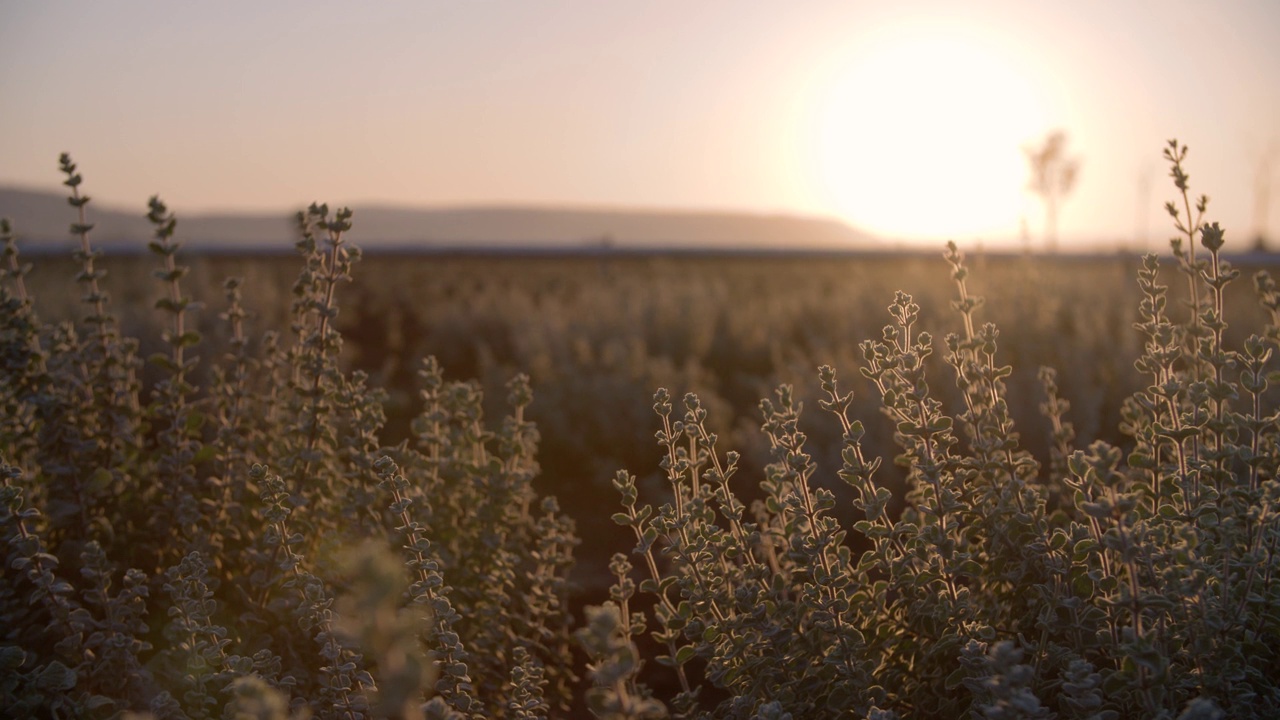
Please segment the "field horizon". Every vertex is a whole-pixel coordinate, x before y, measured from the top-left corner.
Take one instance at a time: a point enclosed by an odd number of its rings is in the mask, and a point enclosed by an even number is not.
[[[949,239],[973,251],[1000,254],[1047,253],[1040,238],[971,238],[903,239],[876,235],[833,217],[784,212],[682,208],[494,203],[451,205],[405,205],[371,202],[351,206],[355,214],[354,241],[368,252],[413,254],[618,255],[658,253],[703,253],[786,255],[937,254]],[[179,235],[188,253],[229,254],[293,254],[296,208],[277,212],[226,210],[181,214]],[[77,241],[68,231],[65,196],[52,189],[0,185],[0,208],[19,233],[26,253],[43,254],[70,251]],[[144,253],[150,232],[144,210],[94,202],[95,246],[109,254]],[[1166,240],[1154,236],[1144,239],[1119,237],[1064,240],[1052,255],[1109,255],[1119,253],[1168,252]],[[1234,237],[1230,254],[1257,253],[1258,239]]]
[[[399,251],[409,250],[452,251],[467,249],[553,249],[563,251],[674,249],[745,249],[854,250],[884,248],[887,242],[835,218],[790,213],[695,209],[494,203],[455,205],[404,205],[371,202],[355,205],[358,241],[366,250]],[[274,212],[228,210],[182,215],[181,236],[189,251],[206,252],[274,251],[292,252],[296,233],[296,208]],[[27,251],[49,246],[70,247],[73,239],[67,232],[65,196],[51,190],[0,186],[0,207],[27,241]],[[94,203],[95,243],[106,252],[143,251],[150,232],[144,211]]]

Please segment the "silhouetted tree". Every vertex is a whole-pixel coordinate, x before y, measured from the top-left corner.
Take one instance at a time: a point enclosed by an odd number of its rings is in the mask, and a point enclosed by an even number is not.
[[[1037,147],[1023,147],[1030,164],[1031,177],[1027,187],[1041,197],[1045,205],[1045,246],[1050,253],[1057,250],[1057,231],[1059,203],[1073,189],[1078,173],[1079,159],[1066,156],[1067,133],[1056,129],[1048,135],[1043,144]]]
[[[1275,161],[1280,152],[1274,143],[1268,151],[1260,156],[1256,168],[1254,183],[1254,194],[1253,223],[1254,227],[1253,250],[1257,252],[1265,252],[1268,248],[1267,238],[1269,209],[1272,199],[1271,184],[1274,172]]]

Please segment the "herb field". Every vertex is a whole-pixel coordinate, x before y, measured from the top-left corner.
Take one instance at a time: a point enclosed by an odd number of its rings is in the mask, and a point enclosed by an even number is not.
[[[64,157],[75,253],[32,253],[6,224],[0,329],[0,458],[3,462],[0,700],[8,716],[111,717],[126,711],[165,717],[794,717],[1272,717],[1280,712],[1280,498],[1276,368],[1280,299],[1263,256],[1240,256],[1187,190],[1184,148],[1170,143],[1173,254],[1040,257],[941,247],[931,253],[806,256],[709,254],[360,255],[359,215],[315,206],[300,214],[296,255],[188,257],[180,248],[181,224],[158,199],[147,208],[156,233],[135,255],[101,256],[92,251],[92,212],[74,165]]]

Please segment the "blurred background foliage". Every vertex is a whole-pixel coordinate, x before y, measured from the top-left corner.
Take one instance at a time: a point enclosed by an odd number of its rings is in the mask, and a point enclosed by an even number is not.
[[[921,307],[921,328],[939,337],[960,328],[960,315],[951,309],[954,291],[940,253],[788,256],[715,254],[661,255],[367,254],[343,295],[338,322],[347,369],[365,370],[389,395],[383,445],[390,446],[411,435],[410,422],[422,409],[415,378],[421,357],[435,355],[449,379],[478,378],[486,388],[486,414],[499,417],[505,408],[504,382],[520,371],[530,376],[535,397],[527,413],[541,434],[539,493],[557,495],[584,541],[576,552],[579,598],[597,602],[609,581],[608,558],[629,537],[608,519],[618,502],[610,481],[618,469],[629,469],[650,492],[662,492],[651,395],[657,387],[698,394],[723,447],[741,452],[745,460],[735,488],[751,499],[770,456],[757,403],[786,382],[810,411],[800,419],[811,453],[822,466],[839,467],[840,429],[817,412],[819,365],[840,369],[855,395],[849,414],[867,425],[866,447],[886,457],[881,477],[901,503],[903,476],[893,460],[892,424],[880,416],[882,404],[855,370],[864,364],[857,343],[880,337],[895,290],[910,293]],[[1000,363],[1013,366],[1006,397],[1023,442],[1048,472],[1049,428],[1038,407],[1045,398],[1036,374],[1042,365],[1054,368],[1081,446],[1099,438],[1125,447],[1119,428],[1121,401],[1142,384],[1130,360],[1139,355],[1137,255],[1098,256],[989,254],[969,249],[970,292],[987,298],[977,317],[1000,328]],[[195,298],[218,298],[225,277],[241,276],[250,337],[287,329],[290,290],[298,269],[295,255],[192,256],[186,283]],[[161,317],[152,308],[151,258],[114,254],[101,260],[124,334],[159,345]],[[75,318],[80,300],[63,289],[75,262],[68,257],[41,256],[27,280],[47,322]],[[1258,328],[1264,319],[1248,282],[1228,287],[1232,323],[1226,342],[1239,347],[1245,328]],[[224,347],[226,329],[216,318],[222,307],[204,307],[193,320],[212,347]],[[835,483],[836,515],[847,525],[854,517],[847,485]],[[961,399],[953,383],[940,382],[934,390],[953,408]],[[1256,256],[1233,259],[1247,278],[1267,258]],[[1180,301],[1173,263],[1165,265],[1172,300]],[[936,356],[933,378],[953,375]],[[199,386],[208,367],[203,363],[193,372]],[[161,349],[143,346],[142,357]]]

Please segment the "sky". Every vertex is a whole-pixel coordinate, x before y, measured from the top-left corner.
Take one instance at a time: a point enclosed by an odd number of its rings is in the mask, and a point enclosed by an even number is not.
[[[1192,192],[1211,196],[1208,219],[1222,222],[1230,241],[1247,242],[1258,230],[1259,187],[1268,186],[1266,233],[1280,244],[1280,2],[1265,0],[874,2],[855,0],[648,2],[429,0],[375,2],[32,2],[0,0],[0,185],[57,189],[57,154],[71,152],[95,200],[143,211],[148,196],[159,193],[176,213],[291,210],[313,200],[352,205],[522,205],[794,213],[830,217],[902,242],[1039,242],[1045,232],[1044,205],[1029,191],[1025,150],[1063,130],[1079,179],[1060,204],[1059,235],[1066,246],[1094,241],[1160,248],[1172,230],[1162,206],[1174,193],[1161,152],[1169,137],[1187,143]]]

